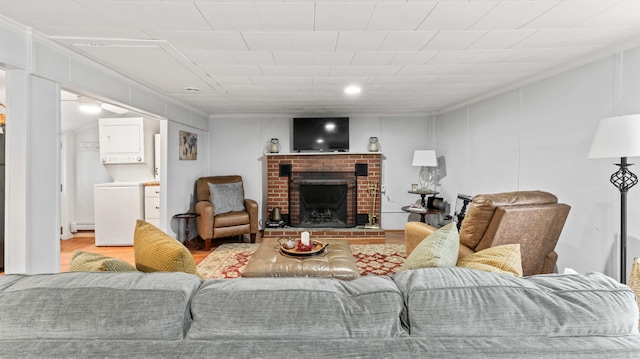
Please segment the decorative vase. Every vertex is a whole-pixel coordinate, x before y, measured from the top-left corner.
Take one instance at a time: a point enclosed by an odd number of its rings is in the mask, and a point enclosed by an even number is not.
[[[376,137],[370,137],[368,147],[367,147],[369,152],[378,152],[379,150],[378,138]]]
[[[628,282],[629,287],[635,292],[639,310],[640,310],[640,257],[634,258]],[[640,330],[640,319],[639,321],[638,326]]]
[[[272,153],[277,153],[280,151],[280,147],[279,140],[276,138],[272,138],[270,141],[269,148],[269,152]]]

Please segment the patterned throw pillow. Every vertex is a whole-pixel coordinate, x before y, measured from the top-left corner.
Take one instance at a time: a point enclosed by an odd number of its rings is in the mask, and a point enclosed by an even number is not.
[[[146,272],[183,272],[197,275],[202,278],[202,276],[197,272],[195,261],[187,248],[177,240],[154,226],[142,220],[138,220],[136,224],[134,235],[134,252],[136,267],[139,271]]]
[[[123,260],[102,255],[95,253],[76,250],[73,254],[70,264],[70,271],[75,272],[85,271],[94,272],[101,272],[105,271],[112,272],[124,272],[137,271],[135,267]]]
[[[407,258],[405,262],[398,270],[404,270],[431,267],[452,267],[456,265],[459,247],[459,237],[457,228],[453,223],[449,223],[429,235],[423,240],[416,247]]]
[[[459,260],[456,266],[476,269],[491,272],[510,274],[521,278],[523,274],[521,258],[520,244],[509,244],[499,246],[491,247],[471,254]]]
[[[216,215],[224,213],[232,212],[245,211],[242,182],[233,182],[235,183],[216,184],[208,183],[210,194],[210,201],[213,206],[214,212]]]

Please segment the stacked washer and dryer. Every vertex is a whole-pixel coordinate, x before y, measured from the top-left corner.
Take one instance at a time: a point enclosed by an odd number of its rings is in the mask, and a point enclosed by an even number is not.
[[[122,246],[133,245],[133,235],[137,219],[144,219],[144,183],[148,182],[157,181],[156,161],[154,148],[159,145],[154,139],[159,131],[159,121],[138,117],[134,118],[109,118],[99,119],[100,160],[112,178],[114,182],[94,184],[95,246]]]

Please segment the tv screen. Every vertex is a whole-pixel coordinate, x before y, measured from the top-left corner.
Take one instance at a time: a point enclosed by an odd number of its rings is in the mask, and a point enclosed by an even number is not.
[[[293,118],[293,151],[348,151],[349,147],[349,117],[335,117],[333,118]]]

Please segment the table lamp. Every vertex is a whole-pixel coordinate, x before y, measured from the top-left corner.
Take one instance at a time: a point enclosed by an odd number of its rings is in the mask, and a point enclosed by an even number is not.
[[[602,119],[599,124],[589,152],[588,158],[615,158],[620,157],[620,163],[616,164],[619,168],[618,171],[611,175],[610,181],[620,192],[621,197],[620,236],[620,282],[626,285],[626,257],[627,235],[626,231],[627,217],[627,191],[638,182],[637,176],[629,171],[628,167],[632,165],[627,163],[627,157],[633,157],[640,156],[640,114],[619,116]]]
[[[435,150],[415,150],[413,157],[412,166],[419,166],[421,167],[419,175],[419,190],[423,191],[430,190],[429,185],[432,181],[432,174],[429,167],[438,167],[438,162]]]

